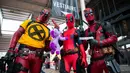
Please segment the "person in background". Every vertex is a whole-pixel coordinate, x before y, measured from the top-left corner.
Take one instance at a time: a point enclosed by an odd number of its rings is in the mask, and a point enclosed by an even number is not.
[[[48,54],[45,60],[45,64],[47,70],[48,69],[50,68],[50,58],[49,54]]]
[[[55,64],[55,70],[58,70],[59,68],[59,63],[60,59],[59,59],[58,55],[55,55],[54,59],[53,60]]]
[[[22,23],[18,29],[14,34],[11,40],[10,41],[9,50],[7,52],[5,56],[8,60],[11,59],[15,59],[15,61],[13,65],[13,67],[11,66],[8,68],[13,68],[13,72],[9,72],[12,73],[29,73],[27,72],[34,73],[40,73],[41,69],[41,66],[43,62],[42,60],[42,56],[44,51],[50,51],[49,44],[51,40],[49,28],[46,25],[49,19],[50,15],[50,11],[47,9],[42,9],[40,13],[36,20],[26,20]],[[14,52],[17,44],[19,44],[18,47],[18,52],[16,57],[15,58]]]

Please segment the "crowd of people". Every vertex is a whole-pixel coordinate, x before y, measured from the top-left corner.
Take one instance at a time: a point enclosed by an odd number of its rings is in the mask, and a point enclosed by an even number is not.
[[[84,11],[84,15],[88,24],[88,29],[81,33],[84,33],[83,37],[93,37],[93,39],[85,40],[81,40],[79,39],[81,35],[80,29],[75,28],[75,18],[73,14],[71,13],[66,14],[65,16],[67,28],[67,30],[66,30],[61,34],[60,35],[64,37],[67,37],[67,39],[63,41],[60,41],[60,45],[63,45],[63,47],[60,51],[61,58],[60,63],[60,67],[58,67],[58,63],[59,59],[57,58],[57,54],[56,56],[53,60],[55,63],[55,67],[56,71],[57,69],[61,70],[58,72],[63,73],[70,73],[71,67],[73,68],[73,72],[76,73],[86,73],[86,67],[87,69],[87,73],[103,73],[104,70],[105,72],[106,73],[120,73],[120,70],[118,65],[114,59],[113,57],[114,53],[113,44],[115,44],[117,41],[117,37],[112,29],[112,27],[110,23],[108,22],[100,23],[96,22],[94,14],[92,9],[90,8],[86,8]],[[40,73],[43,61],[44,62],[46,61],[44,60],[43,59],[44,51],[48,52],[52,50],[51,49],[49,45],[52,39],[53,39],[50,35],[50,30],[47,25],[50,15],[50,11],[47,9],[43,9],[40,13],[36,20],[26,20],[22,23],[18,29],[14,34],[11,40],[9,45],[9,49],[6,54],[5,57],[7,59],[11,61],[8,64],[8,68],[7,72],[10,73],[29,73],[27,72],[34,73]],[[87,59],[87,55],[85,52],[88,48],[87,44],[90,44],[90,49],[89,53],[91,56],[91,62],[88,66]],[[108,67],[107,63],[110,62],[116,63],[116,68],[114,64],[114,68],[113,69],[113,65],[109,66]],[[18,45],[18,51],[16,55],[15,52],[14,53],[17,43]],[[52,44],[53,47],[57,47],[56,46]],[[48,65],[47,67],[49,68],[49,65],[47,64]],[[108,59],[109,57],[109,61]]]

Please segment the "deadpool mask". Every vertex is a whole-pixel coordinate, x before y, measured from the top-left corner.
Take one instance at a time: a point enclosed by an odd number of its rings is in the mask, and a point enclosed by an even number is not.
[[[84,15],[86,19],[87,22],[88,20],[88,23],[94,21],[95,17],[91,8],[86,8],[84,11]]]
[[[38,21],[38,22],[42,23],[46,23],[48,21],[50,14],[49,10],[45,9],[41,11],[37,19]]]
[[[66,23],[68,28],[70,29],[74,27],[74,18],[73,14],[67,14],[66,17]]]

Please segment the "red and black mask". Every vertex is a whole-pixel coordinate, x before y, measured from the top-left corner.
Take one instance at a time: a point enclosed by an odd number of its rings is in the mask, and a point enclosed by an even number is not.
[[[88,20],[88,24],[89,23],[95,20],[95,17],[91,8],[86,8],[84,11],[84,15],[86,19],[87,22]]]
[[[41,11],[37,19],[38,21],[38,22],[42,23],[46,23],[48,20],[50,16],[50,11],[46,9],[45,9]]]
[[[66,23],[68,28],[70,29],[74,27],[74,18],[73,14],[67,14],[66,17]]]

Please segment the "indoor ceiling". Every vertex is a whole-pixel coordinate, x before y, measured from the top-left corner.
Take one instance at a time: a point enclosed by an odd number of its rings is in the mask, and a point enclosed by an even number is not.
[[[1,8],[1,12],[2,12],[3,19],[7,19],[14,20],[23,21],[27,19],[31,16],[31,13],[24,12],[19,10],[15,10],[9,9]]]
[[[7,1],[9,0],[1,0],[0,2],[0,6],[2,13],[3,18],[5,19],[9,19],[14,20],[23,21],[31,17],[32,16],[34,18],[36,18],[38,15],[41,9],[46,8],[50,9],[51,0],[13,0],[10,2]],[[64,18],[58,17],[50,17],[50,19],[48,23],[53,26],[52,19],[54,19],[57,24],[61,24],[65,22]]]
[[[31,17],[32,16],[34,18],[36,18],[41,10],[44,8],[46,8],[50,9],[50,5],[51,1],[50,3],[51,0],[0,0],[0,8],[2,15],[3,19],[9,19],[14,20],[23,21]],[[12,36],[13,35],[9,35],[3,34],[0,36],[0,51],[6,51],[8,48],[9,42]],[[54,19],[55,20],[57,24],[61,24],[61,23],[65,22],[62,17],[62,20],[60,17],[60,19],[58,18],[53,18],[51,17],[48,23],[53,24],[51,20],[52,19]],[[1,27],[1,22],[0,25]]]
[[[46,8],[51,9],[51,1],[53,0],[10,0],[12,1],[4,0],[0,0],[0,8],[2,8],[2,12],[3,18],[7,19],[11,19],[16,20],[23,21],[27,19],[32,15],[30,14],[33,14],[33,18],[35,18],[39,15],[37,14],[42,10],[40,9]],[[65,22],[64,18],[58,17],[51,17],[48,23],[53,24],[51,20],[52,19],[54,19],[55,20],[57,24],[61,24]],[[78,0],[78,5],[79,5],[78,7],[80,8],[80,0]],[[85,3],[91,1],[89,0],[85,0]]]
[[[1,12],[2,12],[3,19],[8,19],[12,20],[23,21],[30,18],[32,15],[32,13],[25,12],[20,10],[9,9],[5,8],[1,8]],[[65,23],[65,19],[63,18],[58,18],[50,17],[49,21],[47,22],[51,24],[50,25],[54,24],[52,23],[52,19],[56,21],[57,24],[60,24]]]

